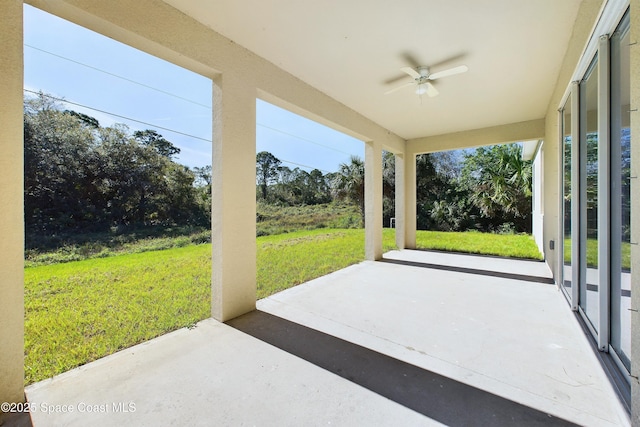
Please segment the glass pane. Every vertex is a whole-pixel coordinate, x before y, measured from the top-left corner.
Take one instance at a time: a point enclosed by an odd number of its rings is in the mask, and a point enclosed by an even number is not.
[[[572,237],[571,233],[572,227],[571,214],[572,216],[571,201],[571,153],[572,147],[571,124],[571,96],[569,96],[562,111],[563,159],[563,225],[564,232],[563,245],[563,289],[567,294],[568,298],[571,299],[572,273]]]
[[[598,126],[598,74],[596,57],[581,87],[581,140],[584,145],[581,150],[584,161],[584,170],[586,181],[582,193],[584,200],[582,207],[584,215],[582,223],[581,237],[586,244],[581,251],[582,265],[587,267],[581,269],[585,274],[581,281],[580,294],[580,305],[593,327],[597,331],[599,316],[598,304],[599,300],[598,295],[599,278],[598,263],[598,146],[599,139]]]
[[[612,248],[611,313],[611,344],[626,368],[630,370],[631,325],[630,310],[631,285],[630,242],[630,155],[630,93],[629,40],[628,21],[626,18],[611,38],[611,86],[612,104],[611,109],[612,131],[612,168],[612,187],[611,191],[612,203]]]

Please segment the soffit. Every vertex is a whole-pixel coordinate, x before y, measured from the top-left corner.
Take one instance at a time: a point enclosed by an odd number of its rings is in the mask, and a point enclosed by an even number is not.
[[[410,139],[542,118],[545,114],[573,28],[581,0],[393,0],[204,0],[163,0],[169,4],[405,139]],[[408,57],[412,57],[435,72],[462,64],[470,67],[467,73],[436,81],[439,97],[417,96],[411,87],[386,95],[387,91],[412,79],[398,70],[410,64]]]

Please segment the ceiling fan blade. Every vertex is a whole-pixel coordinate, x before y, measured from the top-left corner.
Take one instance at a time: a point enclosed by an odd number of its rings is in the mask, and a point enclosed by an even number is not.
[[[401,70],[410,76],[415,79],[417,79],[421,78],[421,75],[414,69],[410,67],[402,67]]]
[[[407,75],[403,73],[404,74],[399,74],[394,77],[388,79],[383,82],[383,84],[388,85],[390,85],[398,83],[399,81],[406,80],[407,76]]]
[[[397,91],[402,89],[406,87],[415,85],[415,82],[410,82],[405,84],[390,90],[384,93],[385,95],[390,94]]]
[[[434,69],[445,68],[452,64],[459,63],[466,57],[466,53],[462,52],[443,59],[437,62],[430,62],[429,64],[430,68]]]
[[[425,83],[426,87],[426,94],[430,97],[434,97],[438,95],[440,93],[439,92],[435,87],[434,85],[429,82],[427,82]]]
[[[466,72],[468,71],[468,67],[466,65],[462,65],[460,66],[445,70],[435,73],[429,75],[429,79],[432,80],[438,79],[444,77],[450,76]]]
[[[415,69],[417,69],[421,64],[419,60],[410,52],[406,51],[401,54],[401,56],[404,62],[409,64],[410,65]]]

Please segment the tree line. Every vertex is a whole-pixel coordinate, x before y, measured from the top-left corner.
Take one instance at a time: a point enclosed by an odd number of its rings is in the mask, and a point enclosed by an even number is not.
[[[418,155],[416,167],[417,179],[418,229],[424,229],[446,231],[459,231],[476,230],[486,232],[531,232],[532,222],[532,162],[522,160],[522,147],[518,144],[507,144],[481,147],[463,152],[459,160],[452,161],[450,152]]]
[[[443,152],[418,155],[416,161],[417,211],[417,225],[419,229],[444,231],[531,232],[531,162],[522,160],[522,147],[517,144],[482,147],[464,152]],[[262,152],[257,154],[257,197],[267,203],[293,205],[326,203],[332,201],[345,201],[358,205],[364,221],[364,162],[358,156],[352,156],[349,162],[341,164],[337,172],[324,174],[317,169],[307,172],[298,168],[291,170],[272,154],[268,152]],[[386,226],[395,215],[395,156],[388,152],[383,155],[383,221]]]
[[[100,231],[114,226],[187,224],[200,225],[210,224],[210,168],[189,168],[174,162],[173,158],[181,150],[152,129],[132,132],[124,124],[102,127],[97,119],[75,111],[63,110],[60,104],[43,94],[24,100],[24,142],[25,178],[24,189],[25,221],[28,233],[49,234],[67,230]]]
[[[101,126],[97,119],[81,113],[64,109],[47,95],[25,98],[24,111],[25,185],[25,220],[28,233],[49,234],[70,230],[101,231],[120,226],[159,225],[191,225],[209,227],[211,223],[211,166],[190,168],[173,160],[181,150],[154,130],[132,131],[124,125]],[[419,155],[416,160],[417,186],[417,220],[419,229],[450,231],[476,230],[529,232],[531,225],[531,164],[521,159],[520,145],[500,145],[480,148],[463,153],[445,152]],[[339,201],[358,205],[364,221],[364,162],[355,155],[332,173],[283,166],[281,161],[268,151],[256,154],[256,198],[263,203],[292,206],[324,204]],[[394,157],[390,152],[383,155],[383,201],[385,226],[394,216],[395,168]]]

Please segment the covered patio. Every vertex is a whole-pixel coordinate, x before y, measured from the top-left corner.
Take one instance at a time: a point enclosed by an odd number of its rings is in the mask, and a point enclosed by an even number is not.
[[[29,4],[205,76],[213,81],[212,274],[211,318],[190,330],[181,330],[27,388],[26,397],[35,404],[74,405],[74,412],[33,413],[35,425],[181,424],[185,425],[416,424],[517,424],[640,425],[640,312],[640,226],[639,146],[640,60],[640,0],[498,0],[453,2],[448,0],[349,1],[155,0],[27,0]],[[365,147],[365,262],[256,302],[255,199],[256,99],[264,100],[361,140]],[[535,213],[536,239],[544,253],[544,263],[444,257],[416,251],[416,156],[422,153],[532,140],[537,148]],[[25,399],[24,372],[23,0],[0,0],[0,99],[0,217],[0,402],[21,402]],[[382,256],[382,151],[395,154],[397,252]],[[616,363],[630,419],[598,361],[598,354]],[[424,90],[416,73],[441,72],[465,65],[468,72],[433,82],[440,94]],[[595,241],[599,283],[587,283],[587,238]],[[597,218],[588,218],[586,196],[596,194]],[[629,175],[622,178],[629,194],[621,195],[621,164]],[[304,342],[323,343],[322,348],[291,346]],[[80,403],[93,404],[94,412],[79,412]],[[630,253],[628,263],[621,264],[623,243]],[[591,143],[590,170],[582,162]],[[588,300],[585,291],[597,292],[597,299]],[[403,83],[409,89],[387,93]]]
[[[209,318],[191,329],[182,329],[26,388],[27,400],[37,406],[32,414],[33,426],[60,425],[342,425],[563,425],[610,426],[630,425],[628,416],[603,371],[588,340],[542,262],[405,250],[388,252],[381,261],[366,261],[258,301],[257,310],[223,324]]]

